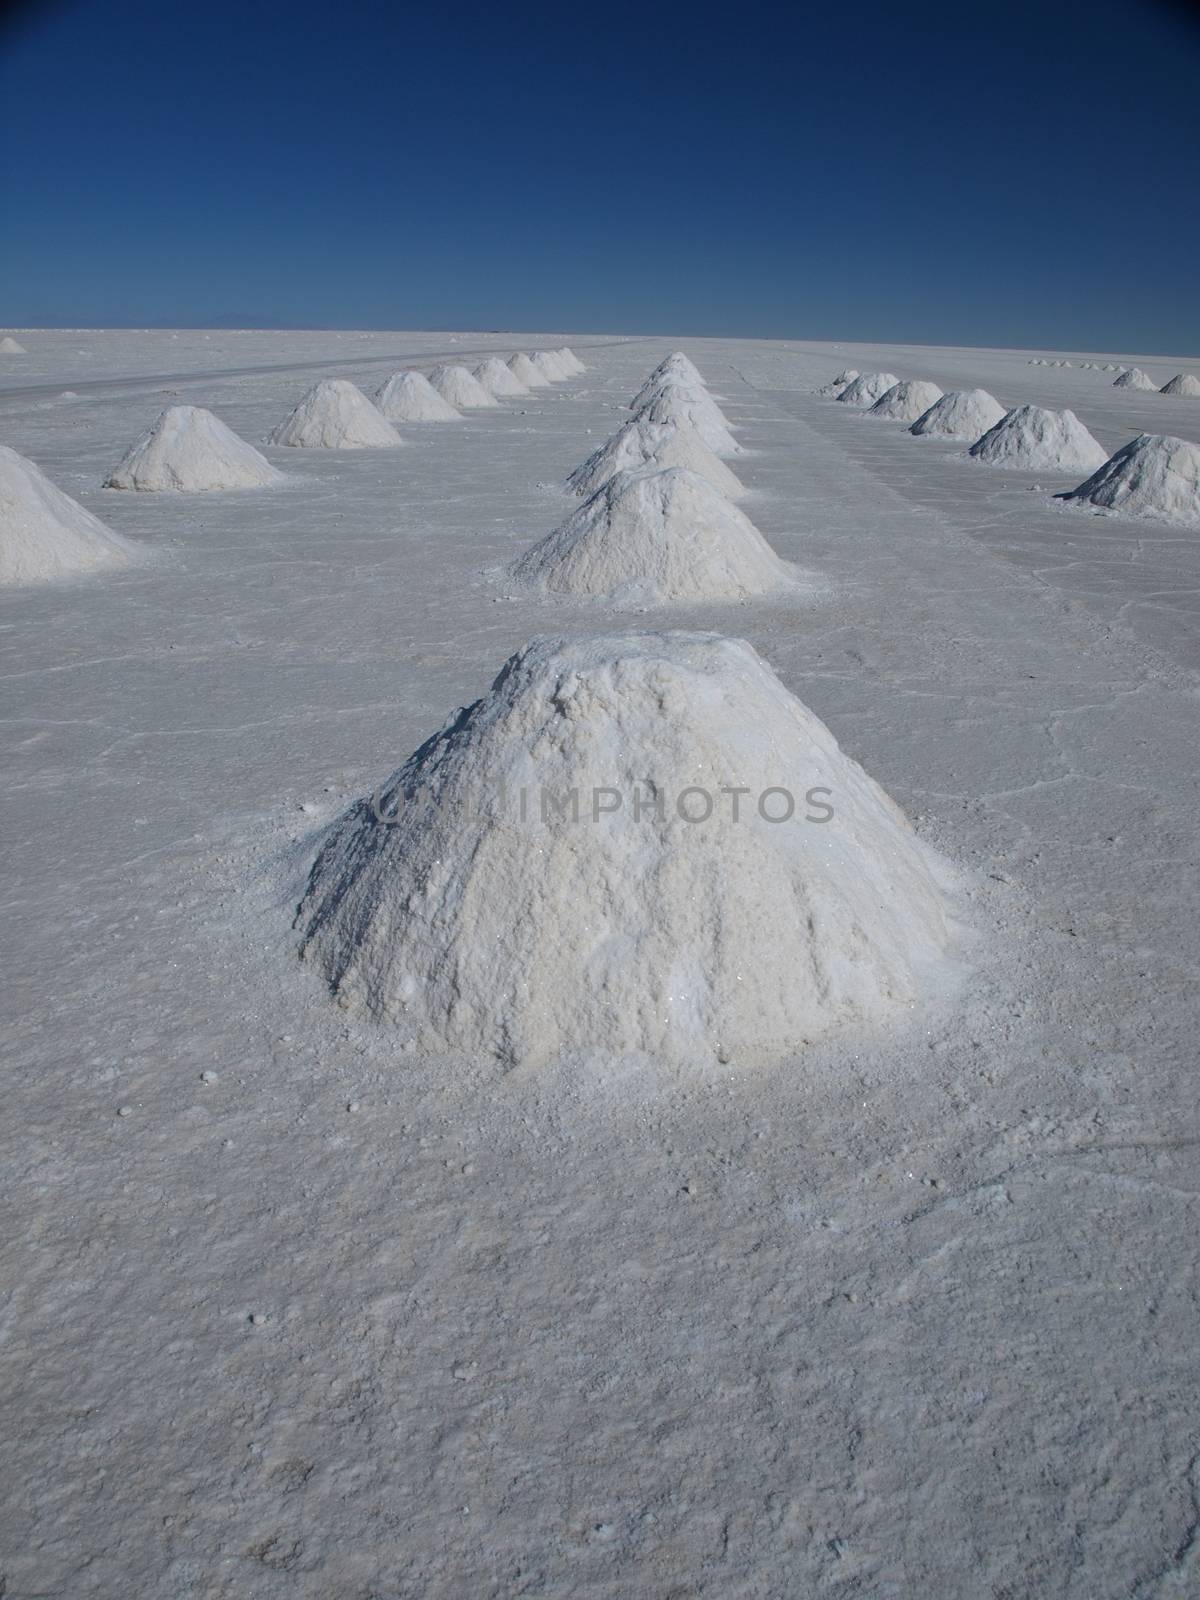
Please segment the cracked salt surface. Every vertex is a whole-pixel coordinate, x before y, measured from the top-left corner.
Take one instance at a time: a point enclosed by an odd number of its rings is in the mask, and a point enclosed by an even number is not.
[[[6,1114],[10,1225],[0,1250],[13,1295],[0,1348],[8,1493],[5,1573],[10,1593],[326,1596],[818,1594],[838,1583],[875,1595],[1055,1594],[1077,1600],[1182,1596],[1197,1586],[1196,1159],[1196,540],[1161,526],[1063,511],[1016,474],[983,474],[954,446],[872,426],[811,392],[849,364],[1073,412],[1110,451],[1142,431],[1198,436],[1179,401],[1097,382],[1087,370],[1027,367],[1028,353],[690,342],[687,349],[738,431],[749,515],[782,557],[832,580],[825,604],[688,607],[687,626],[743,636],[973,882],[978,974],[962,998],[891,1032],[828,1040],[772,1071],[503,1073],[484,1061],[396,1058],[379,1029],[333,1008],[295,959],[288,927],[316,841],[394,752],[412,749],[546,622],[543,605],[494,602],[502,570],[579,503],[548,492],[608,433],[667,342],[571,340],[588,374],[382,452],[264,451],[297,482],[261,497],[106,496],[98,482],[164,403],[121,375],[156,374],[257,442],[318,375],[376,383],[420,355],[467,363],[569,338],[384,335],[91,335],[24,335],[23,379],[82,397],[41,411],[0,393],[3,438],[116,530],[171,558],[64,588],[0,593],[0,646],[12,671],[0,732],[5,836]],[[310,361],[311,371],[192,379],[191,370]],[[569,619],[580,635],[645,623],[612,611]]]

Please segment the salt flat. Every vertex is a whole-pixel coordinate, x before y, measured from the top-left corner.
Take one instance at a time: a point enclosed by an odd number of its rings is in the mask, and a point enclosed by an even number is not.
[[[225,1597],[698,1596],[1181,1597],[1200,1585],[1197,1329],[1196,876],[1200,531],[1061,506],[1058,481],[998,470],[812,393],[846,364],[1073,412],[1108,451],[1146,430],[1200,441],[1200,400],[1119,388],[1080,360],[1122,360],[1164,381],[1196,360],[1068,351],[1073,368],[1030,367],[1028,351],[577,337],[572,335],[30,333],[0,368],[0,439],[159,561],[84,582],[0,591],[3,703],[5,1172],[15,1220],[4,1245],[4,1571],[10,1595]],[[297,957],[292,918],[320,834],[540,632],[574,637],[667,619],[523,596],[504,570],[579,504],[562,481],[614,429],[651,366],[684,347],[738,431],[744,510],[782,558],[826,580],[820,593],[673,610],[671,624],[745,637],[965,875],[974,940],[962,991],[886,1034],[841,1035],[772,1070],[502,1070],[486,1060],[400,1056],[385,1030],[341,1012]],[[443,425],[401,425],[402,451],[281,450],[262,442],[320,376],[347,376],[370,394],[394,368],[565,343],[589,365],[582,378]],[[283,488],[197,496],[104,492],[98,485],[167,404],[206,406],[290,477]]]

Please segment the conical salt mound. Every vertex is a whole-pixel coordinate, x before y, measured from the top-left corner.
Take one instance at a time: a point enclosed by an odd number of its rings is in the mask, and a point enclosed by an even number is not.
[[[45,477],[36,464],[7,447],[0,447],[0,585],[28,584],[124,566],[147,557],[137,545],[121,537]]]
[[[284,481],[285,477],[255,449],[231,431],[220,419],[206,409],[186,405],[171,407],[163,411],[149,432],[135,444],[105,482],[105,488],[144,491],[206,491],[269,486]]]
[[[692,428],[634,420],[626,424],[594,452],[567,478],[567,486],[579,495],[591,495],[619,471],[636,471],[648,468],[684,467],[697,472],[728,498],[735,499],[745,494],[745,488],[735,474],[704,443]]]
[[[695,367],[684,358],[686,365],[656,369],[645,381],[630,402],[630,409],[636,411],[645,406],[667,387],[676,387],[707,397],[707,388]]]
[[[974,442],[995,425],[1005,414],[1005,410],[995,398],[981,388],[967,391],[954,391],[946,394],[913,423],[909,431],[914,435],[958,439]]]
[[[719,456],[728,456],[742,453],[742,448],[733,437],[723,413],[708,396],[677,384],[669,383],[635,413],[635,420],[671,424],[683,428],[693,428],[710,451]]]
[[[1200,396],[1200,379],[1191,374],[1182,373],[1175,376],[1163,385],[1160,392],[1167,395],[1194,397]]]
[[[1136,368],[1130,368],[1120,374],[1114,381],[1112,386],[1142,390],[1153,390],[1157,387],[1152,379],[1143,370]]]
[[[715,1061],[764,1064],[793,1057],[835,1029],[899,1024],[921,998],[947,992],[952,983],[950,898],[957,886],[949,867],[916,837],[900,810],[747,643],[712,634],[671,632],[532,642],[509,659],[486,696],[456,713],[383,784],[336,822],[313,866],[297,915],[302,957],[320,972],[344,1007],[395,1029],[398,1044],[539,1067],[572,1050],[662,1059],[686,1067]]]
[[[1070,409],[1058,412],[1031,405],[1022,405],[1009,412],[971,447],[970,456],[991,464],[1015,469],[1054,472],[1092,471],[1107,460],[1107,453]]]
[[[1160,518],[1200,526],[1200,445],[1172,436],[1142,434],[1116,453],[1087,480],[1059,498],[1069,501],[1080,501],[1125,514]]]
[[[554,352],[558,357],[566,372],[571,375],[578,375],[583,373],[588,369],[569,347],[563,347]]]
[[[394,373],[380,388],[375,398],[376,407],[391,422],[428,422],[461,420],[459,412],[443,398],[422,373],[410,370]]]
[[[836,398],[839,402],[855,406],[871,406],[900,381],[894,374],[883,372],[861,374],[850,382]]]
[[[692,360],[683,351],[675,351],[666,357],[653,371],[648,382],[653,382],[669,376],[702,388],[706,387],[702,374]]]
[[[511,357],[507,363],[509,368],[528,389],[548,387],[551,381],[541,372],[528,355],[522,352]]]
[[[752,523],[705,478],[687,468],[620,473],[609,480],[559,527],[525,554],[512,569],[514,580],[539,592],[596,597],[623,604],[663,604],[709,600],[730,600],[796,588],[800,574],[782,562]]]
[[[474,375],[485,390],[496,397],[517,397],[527,395],[530,391],[515,375],[503,361],[496,357],[487,359],[475,369]]]
[[[568,374],[552,351],[538,351],[530,353],[530,360],[537,369],[551,384],[566,381]]]
[[[896,384],[886,391],[871,407],[868,414],[873,417],[910,423],[918,418],[942,397],[943,392],[937,384],[922,380],[908,380]]]
[[[350,449],[400,446],[403,442],[390,423],[358,388],[348,380],[324,379],[312,387],[290,415],[268,437],[268,442],[281,446],[308,448]]]
[[[16,339],[11,336],[4,336],[0,341],[0,353],[7,354],[23,354],[27,353],[26,349]]]
[[[460,409],[472,409],[498,406],[499,402],[466,367],[459,365],[438,365],[429,374],[429,383],[448,403]]]
[[[821,387],[816,391],[819,396],[833,398],[837,398],[850,382],[859,377],[859,370],[846,368],[836,377]]]

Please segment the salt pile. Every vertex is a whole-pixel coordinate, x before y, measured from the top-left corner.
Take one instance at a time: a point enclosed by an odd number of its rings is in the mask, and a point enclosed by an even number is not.
[[[706,388],[702,374],[692,360],[683,351],[674,351],[654,368],[647,381],[647,387],[669,377],[693,384],[701,388]]]
[[[1087,480],[1059,498],[1069,501],[1081,501],[1128,515],[1141,515],[1200,525],[1200,446],[1173,436],[1142,434],[1116,453]]]
[[[460,365],[438,365],[429,374],[429,384],[451,405],[460,409],[470,409],[499,406],[499,402],[468,369]]]
[[[553,353],[558,357],[566,372],[570,375],[578,375],[584,373],[587,369],[575,354],[569,347],[563,347]]]
[[[736,499],[746,492],[740,480],[703,442],[693,429],[635,419],[626,424],[586,459],[567,479],[567,486],[579,495],[591,495],[619,471],[643,469],[647,467],[684,467],[699,473],[728,498]]]
[[[146,557],[138,546],[118,535],[49,480],[34,463],[10,448],[0,446],[0,585],[25,584],[123,566]]]
[[[290,415],[268,437],[268,442],[282,446],[309,448],[350,449],[400,446],[403,442],[390,423],[355,385],[346,380],[324,379],[312,387]]]
[[[1151,378],[1143,371],[1137,368],[1130,368],[1120,374],[1114,381],[1113,387],[1132,388],[1140,390],[1153,390],[1157,387]]]
[[[1114,372],[1122,370],[1117,363],[1110,363],[1112,362],[1104,364],[1103,370],[1107,372]]]
[[[422,373],[410,370],[394,373],[381,387],[375,397],[376,406],[389,421],[414,423],[461,420],[459,412],[443,398]]]
[[[371,798],[355,805],[334,826],[312,869],[297,916],[303,958],[320,972],[345,1007],[396,1029],[398,1043],[538,1067],[570,1049],[657,1056],[679,1064],[780,1061],[840,1027],[900,1022],[915,1002],[950,983],[949,869],[915,836],[898,808],[746,642],[700,633],[668,633],[532,642],[509,659],[486,696],[454,714]]]
[[[7,354],[22,354],[27,353],[26,349],[16,339],[11,336],[4,336],[0,341],[0,353]]]
[[[970,456],[994,465],[1017,469],[1056,472],[1092,471],[1107,460],[1107,453],[1071,410],[1058,412],[1031,405],[1022,405],[1010,411],[970,448]]]
[[[529,360],[551,384],[565,381],[569,375],[552,351],[538,351],[530,354]]]
[[[496,397],[523,396],[528,394],[529,390],[515,375],[503,361],[496,357],[487,359],[475,369],[474,375],[484,389]]]
[[[858,369],[845,369],[841,373],[816,391],[819,396],[837,398],[848,384],[860,375]]]
[[[254,448],[231,431],[220,419],[206,409],[184,405],[165,409],[147,434],[135,444],[105,482],[107,488],[142,491],[205,491],[268,486],[282,482],[285,477]]]
[[[511,372],[529,389],[549,387],[550,381],[525,353],[517,353],[509,359],[508,366]]]
[[[539,592],[588,596],[630,605],[738,599],[796,588],[799,572],[782,562],[754,525],[705,478],[687,468],[673,468],[617,473],[555,530],[526,553],[512,568],[514,580]]]
[[[909,380],[898,383],[889,389],[871,406],[868,415],[879,418],[910,423],[922,415],[942,396],[943,392],[937,384],[923,380]]]
[[[838,402],[856,406],[871,406],[900,381],[893,373],[862,373],[850,382],[837,397]]]
[[[1160,392],[1167,395],[1195,397],[1200,395],[1200,379],[1191,374],[1178,374],[1163,385]]]
[[[742,448],[733,437],[726,418],[709,396],[678,384],[668,383],[660,388],[652,399],[645,403],[635,415],[635,420],[671,424],[677,427],[694,429],[711,452],[719,456],[739,454]]]
[[[915,435],[960,439],[974,442],[995,425],[1005,414],[1005,409],[992,395],[980,388],[967,391],[956,391],[946,394],[911,425],[910,432]]]

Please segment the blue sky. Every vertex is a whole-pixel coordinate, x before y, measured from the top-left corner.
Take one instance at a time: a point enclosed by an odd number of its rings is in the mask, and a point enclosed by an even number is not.
[[[244,318],[282,325],[565,329],[1091,348],[1189,354],[1200,348],[1200,32],[1183,9],[1155,3],[956,5],[835,4],[825,8],[613,3],[583,11],[561,4],[423,6],[220,0],[179,8],[145,0],[28,5],[0,39],[0,323],[191,323]]]

